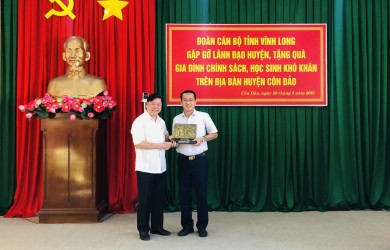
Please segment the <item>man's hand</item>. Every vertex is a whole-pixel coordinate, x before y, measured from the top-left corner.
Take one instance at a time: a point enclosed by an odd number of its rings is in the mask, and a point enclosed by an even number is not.
[[[163,149],[168,150],[172,147],[173,147],[173,143],[171,142],[164,142],[163,145]]]
[[[193,140],[197,142],[196,143],[191,145],[195,146],[199,146],[204,140],[203,141],[203,137],[199,137],[201,138],[196,138]]]

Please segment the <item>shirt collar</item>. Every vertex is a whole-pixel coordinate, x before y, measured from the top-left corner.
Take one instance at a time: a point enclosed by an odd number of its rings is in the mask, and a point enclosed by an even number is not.
[[[191,116],[189,117],[193,116],[197,116],[198,111],[195,109]],[[186,117],[184,112],[183,110],[182,117]]]
[[[148,118],[149,119],[155,121],[151,115],[145,110],[144,113]],[[156,121],[159,121],[161,119],[158,114],[157,117]]]

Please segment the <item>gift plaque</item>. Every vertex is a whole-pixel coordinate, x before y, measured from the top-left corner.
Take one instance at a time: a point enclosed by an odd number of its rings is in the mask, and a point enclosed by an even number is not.
[[[196,135],[196,124],[183,124],[175,123],[173,126],[173,140],[180,144],[196,144],[196,139],[195,141]]]

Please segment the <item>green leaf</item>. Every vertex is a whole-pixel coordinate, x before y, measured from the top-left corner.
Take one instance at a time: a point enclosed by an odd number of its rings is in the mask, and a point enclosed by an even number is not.
[[[35,114],[37,114],[39,118],[44,119],[48,118],[49,116],[48,112],[37,109],[36,108]]]

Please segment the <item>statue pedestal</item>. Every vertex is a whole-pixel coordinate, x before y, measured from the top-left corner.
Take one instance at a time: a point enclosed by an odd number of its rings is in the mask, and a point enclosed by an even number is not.
[[[38,212],[39,218],[39,223],[69,223],[92,222],[99,222],[108,211],[107,199],[106,162],[106,120],[81,120],[77,119],[73,121],[69,119],[70,113],[58,113],[55,118],[41,119],[41,128],[43,135],[44,187],[44,200],[42,209]]]

